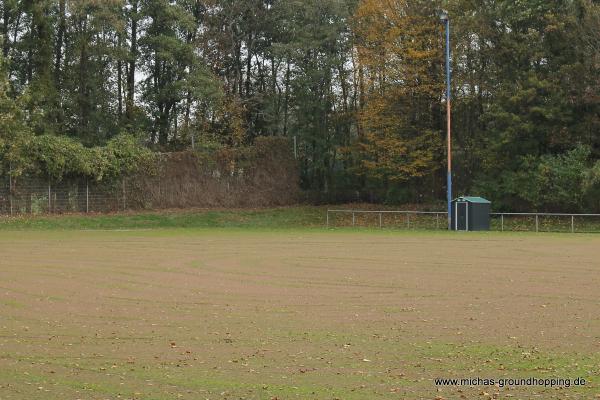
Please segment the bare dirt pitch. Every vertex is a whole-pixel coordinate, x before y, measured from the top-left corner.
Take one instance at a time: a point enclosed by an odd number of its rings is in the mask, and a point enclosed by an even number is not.
[[[462,398],[563,399],[592,399],[600,395],[600,236],[396,233],[204,231],[173,231],[0,233],[0,399],[458,399]],[[435,385],[434,378],[479,378],[584,378],[587,386],[564,388],[522,387],[443,387]]]

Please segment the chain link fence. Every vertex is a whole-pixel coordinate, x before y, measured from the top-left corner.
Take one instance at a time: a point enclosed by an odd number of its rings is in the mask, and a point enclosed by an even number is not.
[[[135,206],[127,198],[129,187],[126,180],[109,184],[102,184],[85,181],[77,181],[54,183],[35,179],[15,182],[9,178],[0,186],[0,214],[5,215],[50,214],[73,213],[102,213],[126,210]]]

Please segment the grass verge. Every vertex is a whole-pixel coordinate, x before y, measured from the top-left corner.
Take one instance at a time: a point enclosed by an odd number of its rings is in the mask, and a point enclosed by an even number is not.
[[[324,217],[326,208],[316,207],[290,207],[286,208],[246,210],[211,210],[171,211],[109,214],[44,216],[27,216],[4,218],[0,219],[0,230],[56,230],[141,229],[172,228],[254,228],[277,229],[323,227],[325,223]]]

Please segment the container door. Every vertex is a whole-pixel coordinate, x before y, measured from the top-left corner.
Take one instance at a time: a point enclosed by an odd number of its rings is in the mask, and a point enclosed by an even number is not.
[[[457,202],[456,205],[456,225],[455,229],[458,231],[467,231],[467,204],[469,204],[465,202],[459,203],[461,202]]]

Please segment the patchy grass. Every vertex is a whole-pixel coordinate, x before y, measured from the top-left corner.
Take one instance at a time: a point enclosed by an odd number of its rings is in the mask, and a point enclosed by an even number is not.
[[[143,212],[136,213],[79,215],[4,217],[0,219],[0,230],[68,230],[137,229],[192,228],[238,228],[279,229],[321,227],[325,226],[325,214],[326,208],[316,207],[291,207],[285,208],[246,210],[205,210],[183,211]]]
[[[226,399],[423,399],[498,398],[591,399],[600,393],[600,356],[597,350],[599,322],[597,315],[599,278],[597,256],[599,237],[591,235],[473,234],[377,231],[325,231],[321,229],[247,229],[234,229],[195,228],[118,231],[29,230],[0,232],[3,254],[0,263],[0,398],[5,399]],[[587,386],[564,388],[522,387],[437,387],[435,378],[586,378]]]
[[[344,333],[332,332],[307,338],[301,348],[291,343],[292,352],[284,345],[292,340],[274,328],[265,342],[275,354],[259,356],[245,355],[239,343],[222,349],[223,357],[207,360],[201,352],[190,354],[183,350],[177,358],[167,355],[128,360],[124,357],[109,359],[73,357],[42,358],[34,356],[3,354],[3,364],[10,362],[13,368],[0,371],[0,393],[16,393],[15,387],[30,399],[61,399],[65,396],[86,396],[90,398],[114,398],[164,400],[173,398],[244,399],[298,398],[305,399],[384,399],[399,397],[405,399],[435,398],[438,394],[445,398],[511,398],[529,398],[536,395],[551,399],[573,398],[578,399],[592,398],[599,389],[600,358],[598,354],[558,353],[515,346],[473,345],[439,342],[394,343],[363,334],[352,335],[341,341]],[[471,378],[487,379],[550,378],[586,379],[586,386],[556,387],[505,387],[489,386],[465,387],[435,386],[435,378]]]
[[[268,230],[305,229],[324,228],[326,224],[326,210],[330,208],[341,209],[382,210],[391,210],[398,209],[388,206],[366,205],[362,204],[330,207],[304,206],[249,210],[245,209],[231,210],[178,210],[147,212],[135,212],[111,214],[75,214],[45,216],[41,215],[13,217],[0,216],[0,230],[104,230],[206,228],[230,228]],[[354,221],[351,213],[330,213],[330,229],[377,230],[390,231],[445,231],[446,219],[445,214],[433,215],[421,215],[381,214],[374,213],[366,214],[356,213]],[[541,217],[539,226],[541,232],[569,233],[572,229],[570,217]],[[504,226],[505,232],[535,232],[535,217],[506,217]],[[577,217],[574,222],[575,231],[579,233],[600,233],[600,217]],[[491,223],[493,231],[501,231],[500,218],[493,218]],[[415,206],[400,207],[406,209],[415,209]]]

